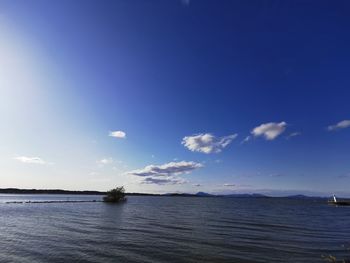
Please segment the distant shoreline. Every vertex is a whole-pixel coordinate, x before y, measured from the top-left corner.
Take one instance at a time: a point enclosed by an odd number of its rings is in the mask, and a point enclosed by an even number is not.
[[[99,191],[85,190],[81,191],[73,190],[51,189],[28,189],[8,188],[2,188],[4,189],[0,189],[0,194],[54,194],[61,195],[59,194],[80,195],[105,195],[106,193],[107,192]],[[138,193],[127,193],[127,195],[139,195],[160,196],[160,194],[156,194]]]
[[[167,197],[165,196],[182,197],[236,197],[245,198],[249,197],[258,198],[283,198],[306,199],[326,199],[327,197],[310,196],[302,195],[296,195],[277,197],[273,197],[261,194],[238,194],[218,195],[210,194],[202,192],[199,192],[195,194],[181,193],[171,193],[161,194],[139,193],[126,193],[127,196],[162,196]],[[0,189],[0,194],[40,194],[71,195],[105,195],[107,192],[99,191],[86,190],[82,191],[71,190],[53,189],[29,189],[7,188]]]

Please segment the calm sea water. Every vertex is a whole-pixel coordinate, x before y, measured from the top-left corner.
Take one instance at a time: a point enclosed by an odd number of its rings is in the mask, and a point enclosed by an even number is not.
[[[21,204],[5,204],[4,201],[35,200],[83,200],[102,199],[98,196],[38,195],[0,195],[0,262],[239,262],[325,262],[320,255],[331,254],[340,259],[350,259],[350,207],[337,207],[329,206],[320,200],[310,200],[239,198],[200,198],[178,197],[129,197],[126,203],[114,205],[102,203]]]

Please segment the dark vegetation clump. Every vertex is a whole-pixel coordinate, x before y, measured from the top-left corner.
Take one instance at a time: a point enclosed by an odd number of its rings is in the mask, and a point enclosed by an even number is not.
[[[107,191],[106,196],[104,196],[103,200],[104,202],[115,203],[123,201],[127,200],[126,199],[125,194],[125,190],[123,186],[119,187],[117,187],[114,189]]]

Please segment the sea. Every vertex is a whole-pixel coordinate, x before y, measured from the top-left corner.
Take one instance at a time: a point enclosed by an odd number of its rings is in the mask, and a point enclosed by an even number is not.
[[[9,195],[0,195],[0,262],[110,262],[235,262],[239,263],[278,262],[329,262],[330,257],[335,257],[337,262],[350,261],[350,207],[339,207],[326,204],[328,200],[320,199],[196,197],[144,196],[129,196],[126,202],[118,204],[111,204],[100,202],[68,203],[5,203],[15,201],[84,201],[101,200],[102,196],[68,195]]]

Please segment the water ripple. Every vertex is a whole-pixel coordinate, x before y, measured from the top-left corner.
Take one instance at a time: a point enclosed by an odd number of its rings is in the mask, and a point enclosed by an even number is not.
[[[109,205],[102,203],[48,204],[4,204],[11,196],[0,196],[0,262],[237,262],[241,263],[276,262],[324,262],[321,258],[321,254],[331,254],[341,258],[349,257],[350,217],[350,209],[330,207],[321,202],[306,200],[235,198],[184,198],[162,197],[130,197],[127,203],[120,205]],[[37,196],[24,196],[24,200],[38,200]],[[21,200],[21,196],[16,196],[14,200]],[[78,197],[96,199],[96,197]],[[47,195],[47,198],[58,198]],[[65,198],[78,198],[70,196]],[[46,196],[40,196],[41,200]]]

